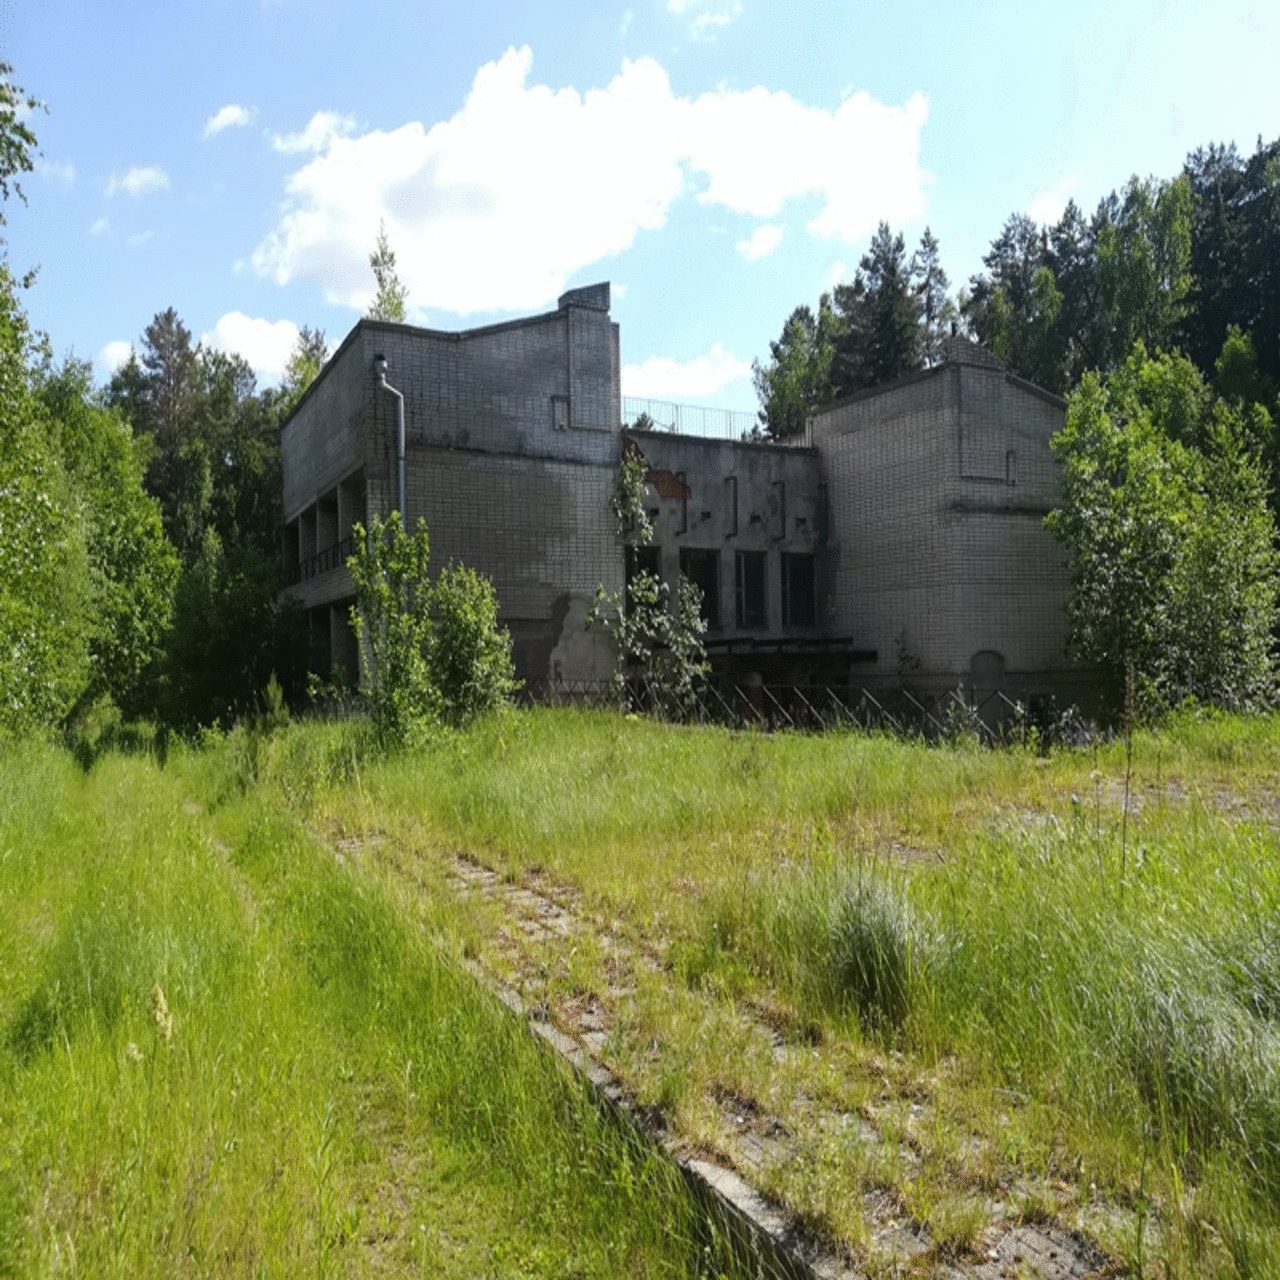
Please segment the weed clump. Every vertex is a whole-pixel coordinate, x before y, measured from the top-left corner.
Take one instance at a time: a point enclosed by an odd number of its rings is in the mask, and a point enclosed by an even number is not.
[[[827,941],[828,966],[837,1004],[856,1011],[869,1030],[899,1029],[909,1013],[916,969],[919,963],[921,931],[915,916],[900,889],[877,877],[861,876],[839,892],[832,903]]]

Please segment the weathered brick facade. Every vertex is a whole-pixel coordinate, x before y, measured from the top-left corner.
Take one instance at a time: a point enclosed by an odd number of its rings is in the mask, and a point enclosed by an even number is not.
[[[1060,549],[1042,526],[1058,496],[1058,474],[1048,443],[1063,421],[1062,401],[1010,375],[984,349],[958,338],[949,344],[946,362],[933,369],[821,408],[809,427],[830,496],[831,617],[834,628],[877,656],[861,673],[868,684],[919,682],[939,686],[1075,695],[1082,674],[1065,660],[1066,577]]]
[[[502,622],[512,633],[518,673],[526,681],[604,679],[614,664],[608,642],[583,624],[598,585],[613,592],[623,587],[625,556],[608,504],[623,441],[644,454],[656,546],[647,559],[672,586],[682,571],[704,587],[710,651],[726,679],[811,677],[870,686],[910,680],[932,686],[1029,694],[1064,690],[1076,677],[1063,658],[1065,580],[1059,552],[1041,523],[1057,496],[1057,475],[1047,443],[1062,421],[1062,402],[1008,375],[984,350],[957,339],[939,368],[822,408],[811,420],[807,444],[787,446],[621,430],[619,338],[604,284],[569,292],[552,313],[456,334],[360,320],[300,403],[282,432],[287,565],[295,595],[310,613],[316,666],[356,671],[356,653],[349,621],[352,587],[344,564],[353,525],[395,507],[397,487],[395,400],[373,376],[375,356],[386,358],[388,383],[405,396],[407,517],[430,528],[433,565],[465,561],[494,580]]]

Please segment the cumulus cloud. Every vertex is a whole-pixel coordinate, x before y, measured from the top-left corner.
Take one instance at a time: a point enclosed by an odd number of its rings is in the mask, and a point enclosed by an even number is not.
[[[168,175],[160,167],[142,167],[134,166],[121,178],[113,173],[108,181],[105,192],[108,197],[123,192],[134,198],[169,188],[170,182]]]
[[[775,224],[766,224],[757,228],[750,237],[737,241],[736,250],[748,261],[755,261],[769,255],[779,246],[783,236],[783,228]]]
[[[97,368],[105,377],[113,374],[127,362],[132,352],[132,346],[130,342],[122,340],[115,340],[106,344],[97,355],[95,362]]]
[[[266,384],[279,382],[299,335],[299,328],[289,320],[270,321],[249,316],[239,311],[230,311],[219,318],[212,331],[202,334],[200,342],[211,349],[241,356],[254,370],[260,381]]]
[[[1079,175],[1070,175],[1062,178],[1050,188],[1040,193],[1030,201],[1026,209],[1026,214],[1036,222],[1042,224],[1055,224],[1061,217],[1069,201],[1080,186]]]
[[[227,104],[222,107],[207,120],[202,134],[206,138],[212,137],[229,128],[249,126],[257,115],[256,108],[247,108],[238,104]]]
[[[715,343],[707,352],[685,363],[668,357],[652,357],[638,364],[623,365],[622,374],[622,393],[626,396],[673,400],[710,396],[720,392],[729,385],[751,374],[751,364],[727,352],[720,343]]]
[[[333,112],[322,111],[315,114],[301,132],[284,135],[271,135],[272,147],[282,153],[319,152],[325,150],[334,139],[344,137],[355,131],[356,123],[352,118]]]
[[[351,137],[314,119],[302,136],[311,135],[318,154],[289,177],[281,219],[251,255],[255,271],[282,284],[301,278],[321,285],[328,301],[363,310],[374,293],[367,259],[383,219],[413,306],[461,313],[535,308],[553,302],[575,272],[628,250],[641,232],[662,229],[675,202],[685,197],[759,219],[776,219],[792,199],[818,198],[810,233],[851,243],[869,234],[881,218],[897,225],[918,218],[925,208],[918,145],[928,106],[918,93],[902,107],[882,105],[865,94],[854,94],[833,111],[804,106],[785,93],[721,88],[693,99],[674,94],[665,70],[650,57],[623,61],[621,71],[604,87],[584,92],[529,83],[532,54],[525,46],[479,68],[464,104],[452,117],[428,127],[416,121]]]

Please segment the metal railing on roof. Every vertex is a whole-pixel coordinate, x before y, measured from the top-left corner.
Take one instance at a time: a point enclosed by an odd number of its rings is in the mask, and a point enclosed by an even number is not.
[[[632,427],[644,414],[652,424],[651,430],[708,438],[734,440],[754,439],[758,437],[759,427],[757,414],[750,412],[685,405],[642,397],[622,396],[622,413],[624,426]]]

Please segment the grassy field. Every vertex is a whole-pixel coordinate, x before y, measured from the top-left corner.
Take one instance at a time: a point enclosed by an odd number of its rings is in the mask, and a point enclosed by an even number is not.
[[[86,777],[67,754],[29,742],[0,750],[0,1275],[167,1276],[179,1275],[684,1276],[730,1272],[675,1175],[611,1126],[520,1027],[440,952],[443,903],[418,902],[411,914],[317,843],[273,787],[250,787],[236,739],[167,758],[105,756]]]
[[[663,954],[673,975],[728,1007],[749,1002],[821,1043],[810,1078],[786,1084],[865,1108],[867,1080],[891,1060],[901,1097],[929,1097],[929,1131],[914,1147],[922,1161],[861,1167],[837,1143],[775,1173],[773,1188],[855,1251],[865,1236],[853,1193],[870,1179],[887,1185],[924,1221],[963,1249],[980,1221],[969,1209],[975,1187],[1026,1185],[1022,1213],[1081,1223],[1134,1268],[1186,1275],[1280,1275],[1280,861],[1280,721],[1186,717],[1126,744],[1050,754],[916,745],[874,735],[768,736],[669,727],[608,716],[552,712],[500,718],[422,756],[383,763],[319,796],[315,819],[335,836],[377,830],[429,861],[439,849],[466,848],[515,878],[533,872],[581,891],[602,919],[618,919]],[[765,1101],[779,1092],[775,1065],[734,1056],[727,1039],[671,995],[636,1017],[631,1039],[663,1041],[661,1061],[617,1050],[639,1088],[697,1134],[700,1099],[727,1092]],[[593,986],[589,957],[578,957],[559,979],[577,990]],[[315,772],[295,762],[295,782]]]
[[[106,754],[86,776],[62,752],[22,745],[0,755],[0,1272],[41,1273],[697,1274],[718,1265],[666,1169],[622,1143],[516,1029],[458,976],[457,958],[485,954],[496,923],[449,888],[450,857],[461,850],[518,883],[534,877],[572,894],[582,912],[659,959],[617,1019],[610,1054],[633,1087],[696,1146],[719,1149],[707,1099],[730,1095],[775,1110],[797,1095],[865,1116],[911,1140],[867,1154],[787,1113],[804,1153],[769,1170],[768,1187],[874,1271],[862,1206],[868,1185],[882,1189],[960,1258],[976,1239],[984,1196],[1011,1196],[1018,1216],[1083,1227],[1136,1275],[1280,1275],[1280,721],[1185,717],[1136,739],[1069,753],[934,747],[857,733],[810,737],[675,728],[596,712],[507,713],[408,756],[374,758],[358,725],[294,726],[266,739],[245,730],[155,762]],[[607,987],[605,949],[543,956],[534,978],[548,1002]],[[734,1040],[734,1016],[754,1009],[808,1048],[783,1064]]]

